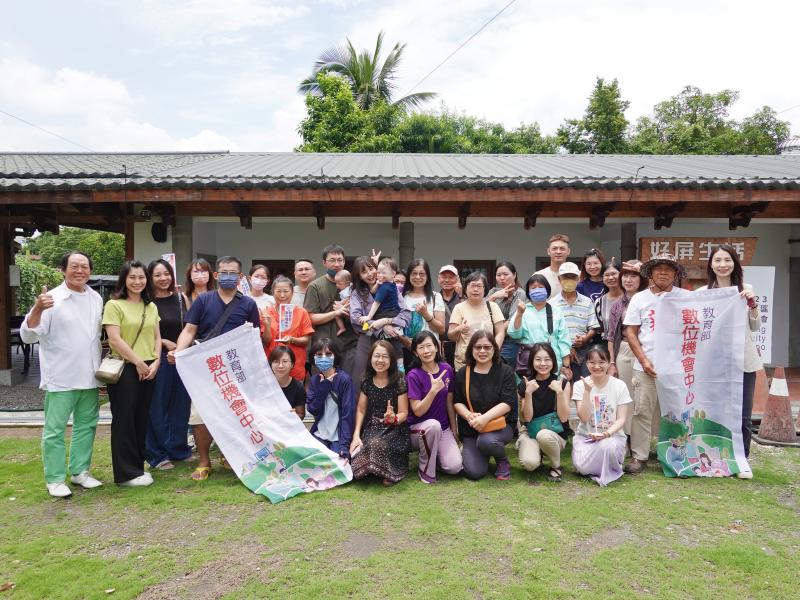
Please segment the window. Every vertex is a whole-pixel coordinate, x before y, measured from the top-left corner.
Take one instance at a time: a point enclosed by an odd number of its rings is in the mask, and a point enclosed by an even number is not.
[[[453,264],[456,268],[462,281],[467,276],[471,273],[477,271],[482,273],[486,276],[490,288],[494,287],[496,266],[496,260],[454,260]]]

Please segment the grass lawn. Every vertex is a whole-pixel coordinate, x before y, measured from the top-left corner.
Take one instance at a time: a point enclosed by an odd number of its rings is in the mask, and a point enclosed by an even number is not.
[[[605,489],[571,473],[568,460],[563,484],[547,484],[542,473],[525,474],[512,455],[513,477],[508,483],[487,479],[477,483],[446,477],[436,486],[421,485],[414,473],[416,455],[412,455],[412,476],[389,490],[375,482],[357,482],[329,491],[303,495],[274,506],[250,493],[230,472],[214,471],[206,483],[190,482],[188,464],[155,476],[155,485],[142,489],[123,489],[108,483],[94,492],[77,489],[70,500],[50,499],[43,485],[38,438],[0,432],[0,582],[14,582],[15,588],[1,593],[2,598],[326,598],[350,597],[491,598],[797,598],[800,557],[800,452],[753,445],[754,480],[665,479],[655,467],[636,477],[627,476]],[[97,439],[93,474],[108,482],[112,479],[108,436]]]

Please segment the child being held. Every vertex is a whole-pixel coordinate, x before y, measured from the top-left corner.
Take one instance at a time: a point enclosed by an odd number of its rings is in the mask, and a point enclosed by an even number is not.
[[[349,271],[342,269],[334,276],[335,287],[339,290],[339,295],[341,302],[349,299],[352,292],[352,277]],[[339,336],[346,331],[346,327],[341,317],[336,315],[335,319],[337,326],[337,330],[336,335]]]
[[[371,289],[374,301],[368,314],[359,318],[364,330],[368,331],[380,319],[387,319],[391,322],[400,312],[397,286],[394,282],[394,278],[397,271],[397,266],[394,260],[388,257],[383,259],[378,263],[376,283]]]

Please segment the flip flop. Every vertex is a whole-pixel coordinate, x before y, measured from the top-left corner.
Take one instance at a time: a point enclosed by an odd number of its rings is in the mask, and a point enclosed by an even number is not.
[[[204,481],[208,479],[211,467],[196,467],[190,476],[192,480],[197,481]]]
[[[551,467],[546,477],[547,481],[556,483],[558,482],[562,482],[562,472],[560,468]]]

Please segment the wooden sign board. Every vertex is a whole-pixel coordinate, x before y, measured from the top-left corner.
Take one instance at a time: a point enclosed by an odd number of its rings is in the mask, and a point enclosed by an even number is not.
[[[664,252],[669,252],[687,269],[688,279],[701,280],[706,280],[706,268],[709,257],[715,247],[721,244],[729,244],[736,250],[743,267],[751,264],[755,251],[758,238],[751,237],[644,237],[639,239],[639,256],[641,261],[645,262],[651,259],[654,255]]]

